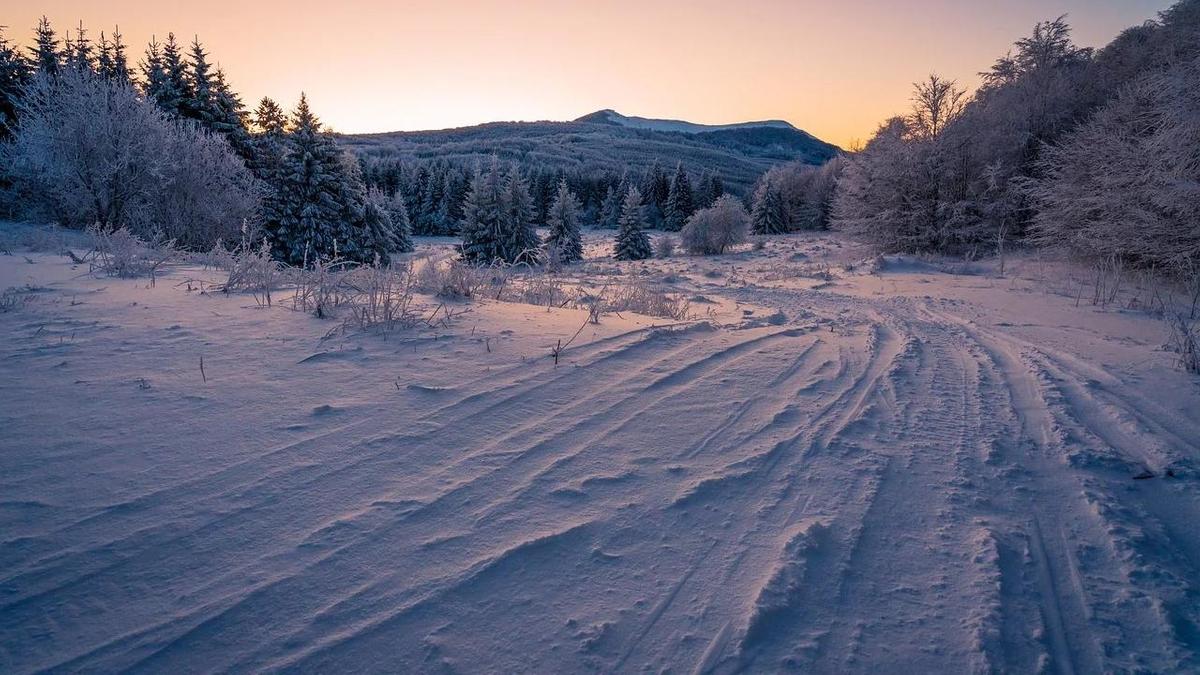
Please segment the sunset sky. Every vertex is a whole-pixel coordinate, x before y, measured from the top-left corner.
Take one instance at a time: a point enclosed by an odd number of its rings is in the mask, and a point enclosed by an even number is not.
[[[1039,20],[1068,13],[1078,44],[1100,46],[1124,28],[1152,17],[1172,3],[1163,0],[865,1],[750,0],[694,1],[621,0],[500,2],[345,0],[165,2],[161,0],[17,0],[7,3],[2,19],[11,39],[26,45],[39,16],[46,14],[59,34],[83,21],[93,37],[117,24],[138,57],[150,36],[174,31],[182,42],[197,33],[249,105],[268,94],[290,108],[303,89],[324,121],[338,131],[355,132],[443,128],[500,120],[570,119],[603,107],[627,114],[717,123],[779,117],[840,146],[868,137],[880,120],[906,106],[911,82],[934,70],[974,88],[977,75]]]

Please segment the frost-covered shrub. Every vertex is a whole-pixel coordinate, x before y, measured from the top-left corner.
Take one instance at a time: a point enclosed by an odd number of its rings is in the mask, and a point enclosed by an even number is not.
[[[661,259],[669,258],[674,255],[677,243],[674,237],[670,235],[663,235],[654,242],[654,256]]]
[[[130,278],[148,276],[153,282],[161,268],[168,262],[176,258],[178,253],[173,240],[163,240],[160,235],[150,244],[125,228],[109,231],[94,226],[88,232],[93,238],[94,246],[90,266],[91,271],[117,277]]]
[[[722,254],[730,247],[746,241],[750,223],[750,217],[740,200],[729,195],[723,195],[712,207],[698,211],[691,217],[681,233],[681,245],[690,253],[703,255]]]
[[[208,249],[220,237],[232,238],[256,212],[257,195],[252,177],[222,137],[213,136],[190,123],[171,119],[127,84],[72,70],[35,78],[22,99],[20,121],[12,142],[0,147],[0,159],[6,162],[18,193],[24,196],[29,215],[56,220],[79,229],[95,225],[108,230],[125,228],[144,238],[157,232],[189,248]]]

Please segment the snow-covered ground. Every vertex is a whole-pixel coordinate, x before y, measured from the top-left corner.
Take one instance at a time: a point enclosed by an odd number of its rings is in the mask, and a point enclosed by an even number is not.
[[[94,277],[59,255],[16,251],[0,258],[0,288],[19,287],[19,303],[0,323],[0,672],[68,671],[549,672],[1173,672],[1200,670],[1200,388],[1172,364],[1160,322],[1141,312],[1080,302],[1084,271],[1031,255],[1017,256],[1000,278],[993,263],[970,266],[873,257],[837,237],[796,235],[727,256],[632,263],[589,261],[582,276],[637,269],[692,300],[692,322],[610,314],[592,326],[585,311],[493,302],[458,303],[455,320],[382,335],[330,332],[331,322],[251,299],[198,291],[220,273],[185,266],[156,281]],[[549,350],[586,326],[555,366]],[[604,256],[604,242],[592,236],[591,255]]]

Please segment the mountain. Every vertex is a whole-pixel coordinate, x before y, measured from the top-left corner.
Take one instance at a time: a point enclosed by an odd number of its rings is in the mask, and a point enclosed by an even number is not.
[[[678,120],[647,118],[623,115],[611,109],[604,109],[579,118],[574,121],[612,125],[656,131],[696,134],[735,129],[742,129],[758,127],[766,127],[784,129],[802,133],[788,122],[780,120],[772,120],[719,125],[700,124]]]
[[[779,120],[722,125],[706,125],[674,120],[661,120],[626,116],[611,110],[601,110],[571,121],[497,122],[446,130],[379,133],[338,136],[341,144],[361,156],[382,159],[421,160],[443,158],[449,161],[473,163],[495,155],[506,161],[586,172],[622,171],[627,168],[638,175],[657,161],[668,169],[680,161],[693,176],[707,169],[720,173],[728,189],[743,193],[772,165],[794,161],[820,165],[841,151],[837,147]]]

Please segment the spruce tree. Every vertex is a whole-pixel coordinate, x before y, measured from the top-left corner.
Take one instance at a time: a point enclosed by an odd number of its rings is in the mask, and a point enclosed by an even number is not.
[[[30,66],[14,46],[10,44],[4,36],[3,27],[0,27],[0,141],[7,139],[13,132],[17,118],[18,103],[23,89],[31,77]]]
[[[113,72],[113,60],[112,45],[108,40],[103,30],[97,43],[96,60],[96,71],[99,76],[105,79],[111,79]]]
[[[132,82],[125,45],[118,27],[114,29],[111,45],[111,70],[110,75],[111,79],[121,83],[128,84]]]
[[[219,115],[215,108],[214,89],[207,54],[196,36],[190,47],[190,72],[187,78],[187,90],[179,104],[179,114],[184,117],[197,120],[204,128],[213,129]]]
[[[722,179],[719,173],[713,173],[710,185],[710,190],[707,197],[710,206],[716,202],[725,192]]]
[[[560,183],[556,194],[548,210],[547,219],[549,231],[544,244],[549,255],[555,255],[560,262],[573,263],[583,259],[582,241],[579,224],[580,201],[569,189],[564,178]]]
[[[391,218],[395,252],[410,252],[414,250],[411,224],[408,214],[408,210],[401,192],[397,191],[385,202]]]
[[[398,250],[398,243],[395,233],[395,225],[388,207],[388,198],[377,189],[372,188],[366,191],[363,207],[363,226],[366,233],[370,250],[374,257],[373,262],[377,264],[388,264],[390,252]]]
[[[680,231],[695,210],[694,198],[690,180],[683,168],[680,162],[671,182],[665,208],[664,219],[664,229],[671,231]]]
[[[47,18],[43,15],[35,31],[35,44],[30,49],[34,65],[38,71],[50,75],[58,74],[62,59],[62,55],[59,49],[57,38]]]
[[[500,232],[502,227],[503,181],[497,157],[493,157],[488,168],[478,170],[471,182],[463,207],[463,219],[460,225],[460,233],[462,238],[461,253],[464,260],[477,264],[489,264],[505,258],[501,255]]]
[[[92,73],[96,71],[92,44],[87,36],[87,32],[81,21],[77,30],[75,41],[70,40],[69,30],[65,39],[64,59],[67,66],[81,73]]]
[[[609,229],[615,229],[619,220],[623,196],[610,185],[607,189],[605,196],[602,202],[599,220],[599,227]]]
[[[172,115],[183,115],[185,103],[191,96],[187,73],[187,69],[178,44],[173,33],[169,33],[167,42],[163,45],[159,61],[162,72],[157,82],[151,81],[148,74],[147,87],[147,95],[155,101],[161,109]]]
[[[212,119],[210,129],[225,136],[237,154],[248,164],[252,163],[253,150],[246,123],[246,112],[241,98],[229,87],[223,70],[218,68],[214,75],[212,85]]]
[[[788,231],[788,213],[781,192],[768,180],[763,180],[756,191],[753,200],[751,215],[752,230],[756,234],[762,235],[769,234],[780,234]]]
[[[670,180],[657,159],[646,175],[641,193],[643,197],[643,202],[646,207],[644,216],[649,227],[658,227],[662,225],[665,214],[666,202],[669,196],[670,188]]]
[[[319,260],[340,259],[368,263],[378,260],[386,265],[389,243],[379,220],[368,222],[364,219],[366,194],[355,162],[344,155],[330,136],[321,129],[319,120],[309,106],[303,93],[292,120],[293,130],[288,139],[287,149],[276,184],[275,209],[266,224],[275,257],[291,264],[311,264]]]
[[[163,63],[161,46],[153,36],[146,48],[140,67],[142,74],[142,86],[143,92],[147,99],[157,104],[165,89],[168,85],[166,72]]]
[[[510,169],[506,178],[501,212],[503,224],[500,237],[502,258],[508,262],[534,263],[540,255],[541,243],[534,226],[535,211],[533,201],[526,182],[521,174],[518,166],[514,164]]]
[[[652,254],[651,244],[644,230],[645,224],[643,214],[642,197],[636,187],[631,187],[627,193],[623,203],[621,216],[619,222],[619,228],[614,247],[614,256],[619,260],[642,260],[650,258]]]

